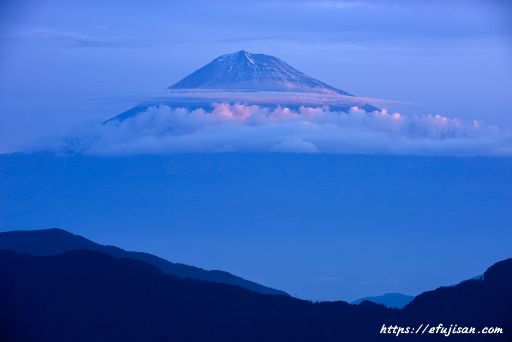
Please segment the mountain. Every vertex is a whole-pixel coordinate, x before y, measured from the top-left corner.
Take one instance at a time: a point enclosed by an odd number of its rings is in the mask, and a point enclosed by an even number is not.
[[[365,301],[369,301],[374,303],[381,304],[387,307],[392,308],[396,308],[400,309],[404,307],[413,300],[414,296],[407,295],[399,293],[387,293],[380,296],[375,296],[360,298],[350,303],[355,304],[359,304]]]
[[[166,106],[173,108],[184,108],[189,110],[202,109],[210,110],[217,103],[257,105],[274,108],[280,106],[296,110],[302,107],[328,107],[332,110],[341,111],[348,111],[351,107],[356,106],[368,112],[380,110],[365,99],[357,97],[349,93],[311,77],[296,69],[276,57],[263,54],[255,54],[242,50],[234,53],[222,55],[216,58],[211,62],[169,87],[166,94],[160,97],[148,100],[104,122],[105,124],[124,121],[146,111],[151,107]]]
[[[359,326],[365,321],[371,326],[378,326],[381,313],[387,309],[374,305],[359,308],[343,302],[315,304],[287,296],[264,295],[234,286],[173,277],[165,274],[146,263],[127,258],[116,259],[106,254],[92,251],[78,250],[54,256],[35,256],[0,250],[0,341],[36,341],[40,342],[79,341],[269,341],[335,341],[337,336],[362,337],[366,341],[375,331],[350,330],[350,325]]]
[[[333,93],[350,96],[350,94],[304,74],[278,58],[263,54],[253,54],[243,50],[234,53],[222,55],[168,88],[171,89],[220,89],[260,91],[282,91]]]
[[[422,293],[414,298],[403,310],[404,315],[409,318],[410,322],[432,321],[445,322],[464,322],[468,325],[482,325],[508,327],[508,334],[512,334],[512,259],[507,259],[496,263],[487,269],[482,277],[470,279],[453,286],[441,287],[435,290]],[[456,307],[456,315],[453,313]]]
[[[102,252],[117,258],[130,258],[146,262],[156,267],[165,273],[183,278],[191,278],[211,282],[222,283],[240,286],[252,291],[266,294],[281,295],[289,295],[283,291],[273,289],[239,277],[224,271],[214,270],[206,270],[196,267],[177,263],[173,263],[161,258],[147,253],[127,251],[117,247],[100,245],[81,236],[73,234],[61,229],[42,229],[44,230],[22,231],[13,231],[0,233],[0,250],[9,250],[19,253],[23,253],[41,256],[56,255],[69,251],[81,249]]]
[[[128,258],[116,258],[96,251],[76,250],[53,256],[37,256],[0,250],[0,341],[38,341],[42,342],[79,341],[279,341],[368,341],[397,340],[396,334],[380,334],[383,325],[415,326],[419,324],[473,326],[480,330],[484,325],[503,327],[503,333],[490,336],[482,334],[450,336],[463,341],[510,341],[512,329],[512,258],[492,265],[480,280],[473,280],[448,288],[442,288],[420,295],[402,310],[386,308],[366,301],[359,305],[353,305],[343,302],[326,302],[314,303],[287,296],[265,295],[230,285],[169,276],[148,263]],[[445,335],[413,335],[399,337],[413,340],[446,341]]]

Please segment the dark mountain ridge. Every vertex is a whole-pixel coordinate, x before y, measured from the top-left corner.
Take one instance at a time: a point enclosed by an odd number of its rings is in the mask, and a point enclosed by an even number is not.
[[[47,229],[28,231],[12,231],[0,233],[0,249],[15,251],[15,252],[41,256],[55,255],[74,250],[80,249],[96,251],[108,254],[116,258],[129,258],[144,261],[156,267],[165,273],[183,278],[192,278],[212,282],[223,283],[240,286],[255,292],[278,295],[288,295],[286,292],[270,288],[234,275],[224,271],[216,270],[205,270],[200,268],[179,263],[174,263],[148,253],[128,251],[122,249],[114,246],[104,245],[98,244],[81,236],[73,234],[61,229],[53,228],[55,229]]]

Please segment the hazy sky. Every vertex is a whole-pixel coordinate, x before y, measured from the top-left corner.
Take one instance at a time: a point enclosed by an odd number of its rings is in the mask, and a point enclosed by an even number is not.
[[[403,101],[408,104],[390,105],[406,113],[437,114],[469,120],[475,119],[508,128],[512,127],[509,104],[512,93],[512,30],[509,18],[512,12],[506,1],[196,1],[98,1],[76,2],[75,1],[3,1],[0,10],[0,106],[0,138],[3,145],[16,146],[21,141],[51,134],[73,123],[106,119],[153,95],[219,55],[243,49],[277,56],[305,73],[357,95]]]

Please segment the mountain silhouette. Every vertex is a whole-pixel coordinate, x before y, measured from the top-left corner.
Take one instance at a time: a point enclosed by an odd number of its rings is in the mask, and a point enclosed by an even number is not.
[[[404,307],[403,312],[410,322],[428,321],[451,322],[463,321],[468,325],[483,325],[508,327],[509,333],[512,328],[512,259],[507,259],[496,263],[487,269],[482,277],[464,281],[455,286],[441,287],[435,290],[423,293],[415,297],[409,304]]]
[[[368,310],[342,302],[316,304],[286,296],[263,295],[237,286],[173,277],[144,262],[124,258],[116,259],[106,254],[92,251],[77,250],[54,256],[34,256],[7,251],[0,251],[0,300],[2,304],[0,332],[3,341],[230,341],[333,341],[344,333],[355,338],[361,333],[357,331],[349,332],[351,324],[366,322],[377,329],[379,313],[387,309],[375,305]]]
[[[359,304],[363,302],[363,301],[367,301],[383,305],[389,308],[396,308],[400,309],[404,307],[413,300],[414,296],[407,295],[399,293],[387,293],[380,296],[376,296],[364,297],[351,302],[353,304]]]
[[[213,282],[230,284],[240,286],[255,292],[278,295],[288,295],[286,292],[267,287],[259,284],[239,277],[224,271],[216,270],[206,270],[196,267],[178,263],[173,263],[159,257],[147,253],[127,251],[117,247],[98,244],[81,236],[73,234],[61,229],[42,229],[44,230],[22,231],[13,231],[0,233],[0,249],[41,256],[54,255],[73,250],[82,249],[102,252],[117,258],[129,258],[144,261],[156,267],[165,273],[179,277],[186,278],[190,278]]]
[[[366,301],[359,305],[353,305],[343,302],[326,302],[314,303],[290,297],[261,294],[237,286],[176,277],[164,273],[157,268],[143,261],[126,258],[117,259],[104,253],[87,250],[76,250],[53,256],[36,256],[0,250],[0,337],[2,341],[209,341],[365,341],[397,340],[396,335],[380,334],[382,325],[409,325],[422,323],[471,325],[482,329],[482,324],[503,327],[504,334],[488,336],[475,334],[449,337],[464,341],[510,341],[512,327],[511,312],[512,258],[491,266],[481,280],[473,280],[448,288],[442,288],[420,295],[403,310],[389,309]],[[407,340],[445,341],[447,337],[440,335],[401,335]]]

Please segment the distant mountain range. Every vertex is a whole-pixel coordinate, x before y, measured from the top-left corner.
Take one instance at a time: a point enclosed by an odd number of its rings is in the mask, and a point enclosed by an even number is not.
[[[79,249],[56,255],[38,256],[26,252],[42,253],[45,249],[37,247],[35,238],[22,239],[18,235],[16,248],[26,251],[21,253],[10,250],[0,250],[0,341],[124,341],[295,341],[378,341],[398,338],[393,334],[380,334],[383,324],[415,328],[421,325],[438,326],[441,322],[446,328],[453,324],[481,329],[485,326],[501,327],[504,333],[493,335],[476,334],[449,336],[462,341],[511,341],[512,334],[512,258],[493,264],[481,278],[468,280],[454,286],[440,288],[419,295],[401,310],[388,308],[366,301],[358,305],[341,302],[324,302],[314,303],[289,296],[262,294],[237,286],[173,276],[144,261],[122,256],[117,258],[103,252]],[[444,335],[425,335],[412,333],[398,337],[410,340],[447,341]]]
[[[389,308],[396,308],[400,309],[404,307],[414,299],[414,296],[407,295],[399,293],[387,293],[380,296],[373,296],[361,298],[351,302],[353,304],[360,304],[364,301],[369,301],[374,303],[381,304]]]
[[[191,278],[211,282],[223,283],[240,286],[249,290],[265,294],[284,295],[289,295],[283,291],[273,289],[239,277],[224,271],[214,270],[205,270],[197,267],[171,262],[151,254],[139,252],[127,251],[117,247],[100,245],[81,236],[73,234],[61,229],[42,229],[44,230],[22,231],[13,231],[0,233],[0,249],[41,256],[55,255],[74,250],[82,249],[101,252],[112,256],[116,258],[129,258],[146,262],[158,268],[164,273],[183,278]]]
[[[175,108],[185,108],[191,110],[199,108],[210,109],[216,103],[259,105],[270,107],[282,106],[298,109],[302,106],[311,107],[328,107],[332,110],[346,111],[355,105],[367,111],[380,110],[363,98],[359,98],[349,93],[311,77],[294,68],[278,58],[263,54],[255,54],[242,50],[237,52],[220,56],[168,88],[167,95],[152,99],[138,105],[104,122],[123,121],[144,112],[149,108],[163,105]]]

